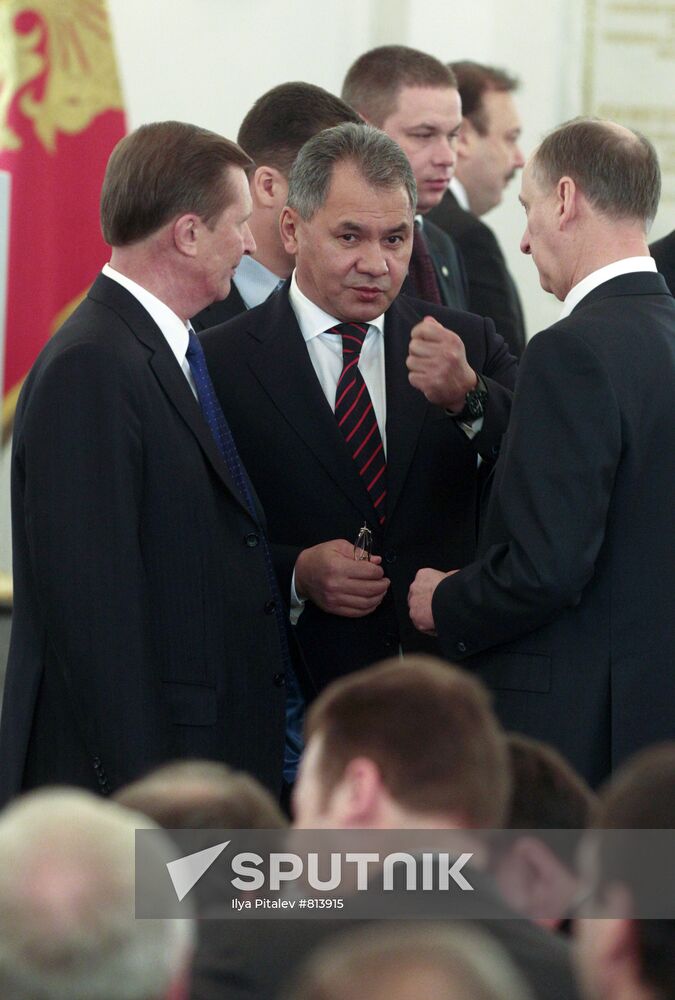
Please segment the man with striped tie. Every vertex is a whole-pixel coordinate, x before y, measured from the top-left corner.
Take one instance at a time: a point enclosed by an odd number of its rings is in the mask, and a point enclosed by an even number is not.
[[[288,203],[281,215],[282,239],[297,263],[290,285],[259,307],[204,334],[202,340],[213,382],[246,466],[268,515],[269,535],[282,592],[290,594],[297,618],[297,633],[316,687],[401,649],[434,651],[435,639],[414,633],[406,613],[407,587],[426,557],[439,565],[450,551],[463,565],[474,553],[480,480],[495,458],[508,417],[516,364],[489,320],[399,296],[411,253],[416,192],[413,171],[397,143],[375,128],[348,123],[324,131],[304,145],[290,173]],[[354,544],[364,527],[372,539],[372,558]]]

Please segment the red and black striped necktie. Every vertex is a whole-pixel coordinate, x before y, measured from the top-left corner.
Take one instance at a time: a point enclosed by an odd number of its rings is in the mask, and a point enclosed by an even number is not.
[[[386,476],[386,462],[383,444],[369,392],[358,366],[361,351],[368,329],[367,324],[341,323],[327,332],[340,334],[342,339],[343,359],[343,368],[336,387],[335,416],[348,448],[371,498],[380,524],[385,522]]]

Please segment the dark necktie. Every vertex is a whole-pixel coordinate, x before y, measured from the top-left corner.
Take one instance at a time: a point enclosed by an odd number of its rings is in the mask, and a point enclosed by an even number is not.
[[[343,368],[336,387],[335,416],[348,448],[372,501],[380,524],[385,522],[386,474],[386,461],[381,437],[369,392],[358,366],[361,351],[368,328],[366,324],[342,323],[328,331],[341,334],[343,354]]]
[[[273,599],[274,611],[279,634],[282,662],[285,669],[287,690],[287,713],[285,778],[292,781],[302,747],[301,732],[303,705],[292,667],[287,635],[284,604],[281,597],[266,534],[259,523],[253,499],[252,488],[240,457],[232,434],[216,395],[207,366],[202,346],[194,331],[190,330],[186,359],[190,367],[202,412],[232,478],[258,528],[263,551],[267,578]]]
[[[419,221],[414,223],[413,248],[409,266],[409,276],[416,293],[417,297],[436,304],[442,304],[440,292],[436,275],[426,239]]]

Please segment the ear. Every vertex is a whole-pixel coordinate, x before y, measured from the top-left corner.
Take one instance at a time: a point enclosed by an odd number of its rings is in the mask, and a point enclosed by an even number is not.
[[[559,227],[562,231],[578,216],[579,212],[581,193],[579,189],[572,178],[568,176],[563,176],[558,182],[556,189],[556,209]]]
[[[336,789],[335,806],[339,811],[342,825],[346,827],[352,826],[356,828],[367,827],[378,811],[383,787],[379,769],[373,761],[364,757],[357,757],[348,763],[338,789]]]
[[[285,206],[282,211],[279,222],[281,240],[287,254],[295,256],[298,249],[298,229],[301,223],[301,219],[295,209]]]
[[[273,167],[264,165],[256,168],[250,183],[252,195],[256,202],[263,207],[277,209],[281,201],[285,201],[288,185],[286,179],[280,171]]]
[[[174,222],[172,228],[173,241],[177,250],[184,255],[192,257],[196,256],[200,229],[204,224],[200,218],[192,212],[178,217]]]

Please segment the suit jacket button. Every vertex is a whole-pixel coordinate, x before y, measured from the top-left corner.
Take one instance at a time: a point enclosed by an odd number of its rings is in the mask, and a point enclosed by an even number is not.
[[[264,613],[267,615],[271,615],[275,612],[276,604],[274,600],[270,600],[265,603],[264,608]]]
[[[397,558],[397,553],[392,550],[385,553],[385,562],[389,564],[394,563]]]
[[[456,643],[456,648],[459,653],[464,653],[467,651],[467,647],[465,642],[464,641],[460,641]]]
[[[397,648],[399,643],[398,636],[391,633],[387,633],[385,637],[384,645],[387,650],[393,650]]]
[[[273,680],[274,685],[278,687],[284,687],[286,682],[285,673],[278,673],[274,675]]]
[[[245,535],[244,540],[247,546],[252,547],[256,547],[259,542],[259,536],[255,532],[251,532]]]

